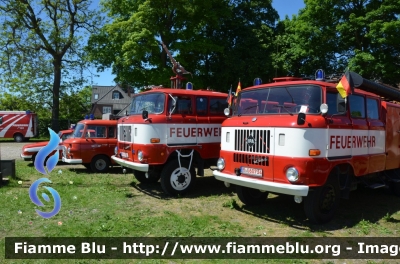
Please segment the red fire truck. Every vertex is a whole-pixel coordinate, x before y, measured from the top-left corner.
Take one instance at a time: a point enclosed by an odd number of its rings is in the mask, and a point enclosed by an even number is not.
[[[149,91],[143,92],[133,97],[129,116],[118,119],[118,144],[112,159],[123,167],[133,169],[133,174],[137,180],[143,183],[152,183],[160,181],[164,192],[170,195],[181,194],[187,192],[196,179],[195,166],[199,176],[204,176],[204,169],[216,164],[220,150],[221,124],[226,118],[223,111],[227,105],[227,94],[206,90],[193,90],[190,82],[186,84],[186,89],[180,89],[183,78],[181,74],[188,73],[172,57],[164,45],[163,46],[173,63],[176,76],[171,78],[171,88],[155,88]]]
[[[39,132],[38,129],[38,119],[37,114],[29,111],[0,111],[0,138],[13,138],[17,142],[21,142],[25,140],[29,140],[29,138],[33,137],[37,137]]]
[[[349,192],[361,185],[371,188],[390,187],[395,194],[400,196],[400,105],[390,101],[400,101],[400,91],[391,87],[366,80],[354,72],[350,72],[354,91],[344,99],[337,91],[337,80],[333,82],[325,81],[323,71],[319,71],[316,80],[306,80],[291,77],[275,78],[273,83],[267,84],[255,85],[241,91],[236,99],[234,108],[225,110],[230,117],[222,124],[221,139],[221,150],[217,168],[213,173],[216,179],[224,181],[226,186],[235,185],[239,199],[247,205],[263,203],[269,192],[279,194],[293,195],[296,203],[303,202],[305,214],[312,223],[325,223],[332,219],[338,207],[339,198],[349,198]]]

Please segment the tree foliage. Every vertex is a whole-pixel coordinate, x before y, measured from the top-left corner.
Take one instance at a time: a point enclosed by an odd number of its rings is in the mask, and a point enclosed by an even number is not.
[[[60,112],[60,97],[62,93],[73,92],[82,87],[85,81],[82,71],[87,66],[84,53],[82,49],[83,33],[92,32],[101,21],[98,13],[90,8],[91,1],[85,0],[41,0],[37,1],[29,0],[0,0],[1,28],[0,48],[1,52],[0,58],[1,78],[3,89],[22,95],[32,101],[49,107],[52,112],[52,129],[58,131]]]
[[[274,55],[274,60],[276,69],[289,74],[312,74],[317,68],[324,68],[328,72],[341,74],[346,68],[359,73],[365,78],[377,80],[394,85],[400,83],[400,43],[397,39],[400,32],[400,0],[337,0],[333,1],[327,0],[305,0],[306,7],[299,12],[299,16],[294,16],[292,20],[288,18],[278,24],[276,43],[277,50]]]
[[[271,1],[217,0],[194,0],[190,1],[182,0],[173,1],[165,0],[104,0],[105,10],[109,10],[109,14],[113,22],[104,26],[99,33],[91,36],[88,47],[88,51],[92,60],[97,63],[100,70],[112,66],[113,73],[117,75],[116,81],[120,83],[127,83],[138,88],[151,85],[163,85],[169,87],[169,78],[172,73],[171,69],[172,65],[160,43],[161,40],[168,48],[177,61],[193,74],[193,79],[189,79],[198,88],[209,86],[214,89],[228,91],[229,85],[241,78],[249,84],[254,77],[267,76],[272,67],[270,61],[270,44],[272,39],[274,22],[277,18],[277,12],[271,7]]]

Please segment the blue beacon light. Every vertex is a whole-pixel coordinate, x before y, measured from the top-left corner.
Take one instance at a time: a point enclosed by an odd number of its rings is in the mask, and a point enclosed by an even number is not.
[[[325,79],[325,74],[323,70],[322,69],[318,69],[315,74],[315,80],[320,81],[326,80]]]
[[[254,86],[261,85],[262,83],[262,82],[261,78],[255,78],[253,82]]]
[[[193,84],[190,82],[189,81],[186,85],[186,90],[193,90]]]

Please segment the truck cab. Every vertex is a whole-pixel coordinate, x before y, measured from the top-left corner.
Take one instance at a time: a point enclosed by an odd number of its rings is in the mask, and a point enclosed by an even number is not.
[[[161,179],[161,185],[165,193],[172,195],[186,193],[193,185],[197,175],[204,176],[204,169],[216,164],[220,148],[221,124],[226,118],[223,112],[227,105],[227,94],[213,91],[164,88],[158,88],[135,95],[132,100],[129,116],[118,119],[118,141],[113,160],[124,168],[132,169],[135,177],[141,183],[155,183]]]
[[[88,169],[90,169],[94,172],[107,172],[111,164],[116,164],[111,160],[117,141],[117,136],[116,132],[117,124],[117,120],[83,120],[77,123],[74,131],[71,137],[62,142],[63,146],[63,152],[62,161],[71,164],[82,164]]]
[[[272,83],[255,85],[241,91],[235,101],[235,107],[226,112],[231,116],[222,124],[220,157],[218,161],[218,170],[213,171],[215,178],[224,182],[227,186],[234,185],[241,201],[246,204],[259,204],[264,202],[269,193],[292,195],[296,203],[303,203],[306,215],[311,222],[322,223],[330,221],[338,207],[340,198],[348,198],[350,193],[360,185],[373,189],[389,186],[398,196],[400,192],[400,161],[398,140],[400,132],[398,117],[400,106],[384,100],[380,94],[387,90],[385,97],[400,100],[400,92],[364,79],[356,73],[352,73],[356,83],[347,97],[343,98],[336,87],[339,80],[310,80],[290,77],[278,78]]]

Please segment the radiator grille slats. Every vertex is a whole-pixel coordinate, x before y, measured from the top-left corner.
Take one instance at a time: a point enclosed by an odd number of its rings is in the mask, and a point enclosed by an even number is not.
[[[123,141],[132,142],[132,127],[129,125],[121,125],[123,126],[119,126],[119,132],[118,130],[120,140]]]
[[[249,154],[234,153],[234,162],[250,164],[258,165],[263,166],[269,166],[269,158],[266,156],[257,155]]]
[[[247,152],[256,153],[266,154],[270,153],[270,130],[260,129],[235,129],[235,151],[243,151]]]

